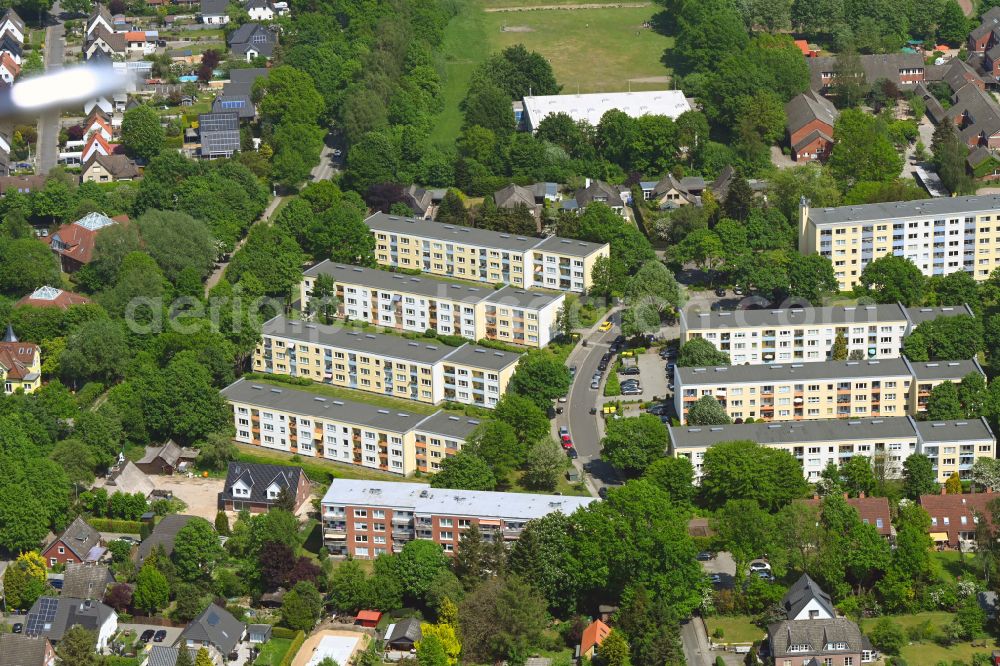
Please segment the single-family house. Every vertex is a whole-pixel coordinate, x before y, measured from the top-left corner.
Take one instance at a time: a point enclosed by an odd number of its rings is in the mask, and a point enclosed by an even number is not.
[[[240,150],[240,131],[238,115],[235,111],[200,114],[199,119],[198,133],[200,141],[200,149],[199,153],[201,157],[210,159],[231,157]]]
[[[82,599],[91,599],[102,600],[108,585],[114,582],[114,578],[107,566],[91,563],[68,563],[65,569],[61,594],[65,596]]]
[[[49,639],[41,636],[29,636],[22,634],[0,633],[0,666],[55,666],[56,656],[54,649]]]
[[[803,620],[830,619],[836,617],[836,612],[830,596],[807,574],[803,574],[788,590],[781,601],[781,606],[784,610],[788,620],[795,621]]]
[[[436,215],[437,207],[444,195],[440,195],[435,201],[434,190],[428,189],[415,184],[411,184],[403,189],[401,202],[408,206],[413,212],[413,217],[423,219],[432,219]]]
[[[259,57],[270,58],[277,43],[277,32],[266,26],[255,22],[245,24],[230,34],[228,43],[231,51],[234,55],[250,62]]]
[[[128,46],[124,33],[118,33],[105,27],[103,23],[98,23],[88,35],[88,40],[85,46],[85,53],[87,60],[91,59],[96,51],[103,51],[114,59],[124,59],[127,54]]]
[[[0,80],[9,85],[13,83],[16,78],[20,75],[21,69],[20,65],[14,60],[10,53],[4,51],[0,53]]]
[[[90,112],[83,126],[84,130],[83,136],[85,139],[94,134],[100,134],[104,140],[110,143],[113,139],[114,133],[110,117],[103,113],[98,107],[94,107]]]
[[[776,664],[787,666],[814,666],[820,664],[861,664],[875,662],[879,655],[854,622],[840,617],[836,618],[796,620],[784,620],[768,626],[768,637],[771,656]]]
[[[919,501],[930,517],[931,523],[929,529],[930,537],[937,545],[964,549],[972,546],[975,542],[977,529],[980,519],[990,523],[992,516],[988,506],[994,499],[999,498],[1000,494],[993,492],[966,494],[946,494],[943,486],[940,494],[921,495]]]
[[[296,512],[310,496],[310,485],[308,479],[300,467],[238,462],[230,462],[228,466],[226,482],[218,497],[219,510],[232,511],[248,510],[253,513],[267,512],[277,501],[283,492],[291,496]]]
[[[83,106],[84,113],[88,115],[92,113],[95,110],[99,111],[110,118],[115,109],[113,102],[105,96],[99,96],[86,101]]]
[[[152,40],[147,32],[139,30],[130,30],[123,33],[126,45],[127,52],[144,55],[149,55],[156,52],[156,41],[154,37]]]
[[[13,8],[8,8],[0,19],[0,36],[9,34],[18,42],[23,44],[25,33],[25,23]]]
[[[228,0],[201,0],[200,9],[201,22],[205,24],[216,25],[225,25],[229,23],[230,19],[228,12]]]
[[[162,518],[156,525],[148,537],[142,541],[136,551],[135,556],[137,566],[141,566],[147,556],[161,546],[166,554],[170,555],[173,551],[177,534],[194,516],[178,514],[170,514]]]
[[[192,664],[195,660],[197,652],[192,649],[172,646],[154,645],[150,649],[147,659],[141,666],[175,666],[181,649],[186,650]]]
[[[178,646],[185,646],[196,650],[202,647],[213,648],[225,658],[234,651],[238,644],[243,640],[246,633],[246,625],[238,620],[226,610],[213,603],[208,606],[200,615],[190,622],[181,634],[178,642]]]
[[[671,209],[692,204],[701,205],[701,195],[707,185],[701,176],[689,176],[678,178],[667,172],[659,181],[640,183],[644,199],[655,202],[660,209]]]
[[[116,28],[112,14],[100,3],[95,4],[86,24],[86,35],[89,40],[97,27],[103,27],[109,32],[115,32]]]
[[[845,502],[856,510],[860,518],[864,524],[873,525],[880,536],[892,542],[895,537],[895,529],[891,522],[891,514],[888,499],[884,497],[868,497],[863,493],[858,497],[845,497]],[[820,506],[820,500],[817,495],[810,499],[801,501],[814,506]]]
[[[59,255],[63,272],[73,273],[92,261],[97,236],[100,231],[121,221],[127,221],[126,217],[112,219],[100,213],[92,212],[75,222],[61,226],[48,239],[52,250]]]
[[[230,81],[224,84],[222,93],[215,98],[212,107],[212,112],[236,112],[241,122],[250,122],[256,117],[256,109],[252,99],[253,86],[257,80],[267,75],[267,68],[243,68],[230,71]]]
[[[58,597],[43,596],[38,598],[33,605],[24,624],[24,635],[44,637],[53,643],[58,643],[69,629],[78,625],[95,634],[95,651],[102,651],[107,648],[118,627],[118,616],[112,608],[97,600],[75,598],[63,595]]]
[[[121,468],[115,471],[106,482],[105,487],[109,493],[120,492],[128,494],[135,494],[140,493],[147,498],[155,491],[155,486],[148,476],[137,467],[133,461],[127,461]]]
[[[274,6],[271,0],[248,0],[245,7],[252,21],[270,21],[274,18],[276,11]]]
[[[123,154],[115,154],[105,155],[98,151],[94,151],[88,160],[84,162],[81,173],[81,182],[94,182],[103,183],[108,182],[131,181],[140,177],[141,173],[135,161]]]
[[[178,471],[182,471],[193,464],[198,455],[197,450],[179,446],[172,439],[160,446],[147,446],[143,457],[135,463],[140,470],[149,475],[156,474],[162,474],[171,475]]]
[[[808,40],[801,39],[799,40],[794,40],[795,45],[802,53],[806,58],[818,57],[819,53],[819,49],[814,45],[809,44]]]
[[[19,175],[15,176],[3,175],[0,178],[0,198],[11,192],[26,194],[44,187],[46,179],[45,175]]]
[[[56,539],[42,549],[41,554],[50,567],[60,564],[95,562],[100,558],[104,550],[101,546],[101,538],[99,532],[92,527],[81,517],[77,517]]]
[[[992,7],[980,17],[980,25],[970,31],[967,48],[970,53],[983,53],[990,47],[1000,41],[1000,7]]]
[[[5,53],[11,56],[14,61],[19,65],[23,63],[23,44],[10,32],[0,34],[0,53]]]
[[[981,146],[971,149],[966,159],[967,170],[974,178],[987,182],[991,182],[1000,180],[1000,153],[995,150]]]
[[[787,136],[792,152],[792,158],[796,161],[807,161],[822,160],[829,156],[834,143],[834,125],[839,114],[832,103],[814,89],[793,98],[785,106],[787,122]]]
[[[579,650],[579,656],[593,659],[597,649],[609,634],[612,629],[600,619],[596,619],[583,630]]]
[[[45,285],[24,296],[15,303],[15,307],[25,306],[43,308],[58,308],[62,310],[66,310],[73,306],[91,303],[91,299],[82,295]]]
[[[580,214],[590,203],[599,202],[606,204],[622,216],[626,216],[625,207],[630,195],[628,188],[614,186],[599,180],[592,180],[588,178],[585,183],[585,187],[577,190],[573,199],[562,201],[563,210],[573,210]]]
[[[118,151],[118,145],[106,141],[101,134],[94,132],[85,142],[81,157],[83,164],[89,161],[96,155],[109,156]]]
[[[8,322],[5,333],[0,343],[0,386],[3,394],[8,395],[20,390],[26,393],[32,393],[41,386],[41,366],[40,347],[32,343],[18,341],[12,327]]]
[[[541,218],[543,206],[537,202],[535,190],[514,184],[510,184],[495,192],[493,196],[497,208],[512,209],[522,206],[531,213],[536,222],[536,230],[541,231]]]
[[[420,641],[422,637],[421,623],[419,619],[414,617],[410,617],[398,621],[389,625],[386,629],[384,636],[384,642],[390,649],[399,651],[408,652],[414,648],[416,643]]]

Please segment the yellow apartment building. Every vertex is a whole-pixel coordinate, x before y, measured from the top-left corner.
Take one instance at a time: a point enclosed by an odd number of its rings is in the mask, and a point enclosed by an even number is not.
[[[439,276],[496,284],[507,284],[526,289],[541,288],[582,293],[590,288],[593,266],[599,256],[610,256],[610,246],[551,236],[543,239],[532,236],[521,236],[412,218],[377,213],[364,220],[376,239],[375,259],[382,266],[414,270]]]
[[[432,473],[439,470],[441,461],[460,451],[468,435],[479,425],[479,421],[439,411],[431,415],[421,415],[394,409],[390,410],[359,402],[337,399],[290,387],[277,386],[240,379],[220,392],[232,408],[237,441],[245,444],[410,476],[415,472]]]
[[[801,201],[799,215],[799,249],[803,254],[818,253],[831,259],[840,290],[850,290],[858,283],[863,269],[874,259],[891,254],[911,259],[927,277],[965,271],[978,281],[984,281],[1000,263],[1000,194],[941,198],[826,208],[811,208],[806,200]]]
[[[0,385],[3,389],[4,394],[9,395],[19,390],[25,393],[31,393],[41,387],[41,360],[40,347],[34,344],[19,341],[13,331],[12,327],[8,325],[4,336],[0,344]]]
[[[440,334],[461,336],[471,340],[489,339],[536,348],[545,347],[558,333],[556,326],[557,314],[566,300],[562,292],[530,291],[509,285],[499,289],[486,285],[446,280],[426,275],[413,276],[376,269],[334,263],[326,260],[305,271],[300,287],[300,300],[303,310],[308,312],[316,278],[320,275],[330,276],[334,285],[338,316],[396,330],[422,333],[431,329]]]
[[[297,321],[278,316],[263,324],[262,339],[254,352],[253,369],[258,372],[304,377],[317,382],[431,404],[450,401],[490,408],[495,406],[513,374],[522,354],[490,349],[468,344],[453,348],[438,342],[410,340],[393,335],[367,332],[362,330]]]

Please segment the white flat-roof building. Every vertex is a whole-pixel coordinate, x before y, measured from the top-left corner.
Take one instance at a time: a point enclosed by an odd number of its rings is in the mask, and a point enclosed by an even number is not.
[[[634,118],[649,115],[663,115],[674,119],[692,108],[682,91],[676,90],[657,91],[615,92],[537,96],[526,96],[523,100],[521,121],[525,129],[534,131],[543,119],[552,114],[565,113],[575,121],[585,120],[590,124],[596,126],[605,112],[616,109]]]

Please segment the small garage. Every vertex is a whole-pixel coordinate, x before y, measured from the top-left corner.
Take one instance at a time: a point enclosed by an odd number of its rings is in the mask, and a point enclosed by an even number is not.
[[[413,649],[416,643],[420,641],[422,637],[420,622],[417,618],[411,617],[399,621],[388,626],[385,634],[384,641],[388,648],[394,650],[407,652]]]

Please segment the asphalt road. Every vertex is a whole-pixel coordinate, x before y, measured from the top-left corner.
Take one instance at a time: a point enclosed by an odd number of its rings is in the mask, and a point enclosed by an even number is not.
[[[680,632],[683,651],[685,655],[685,660],[688,666],[712,666],[714,658],[711,653],[703,620],[696,616],[681,625]]]
[[[59,110],[51,110],[45,112],[39,119],[38,123],[37,162],[37,172],[44,175],[58,163]],[[64,35],[64,26],[60,17],[61,9],[57,1],[50,10],[50,15],[53,22],[46,29],[44,60],[46,70],[50,72],[61,69],[63,65],[65,44]]]

